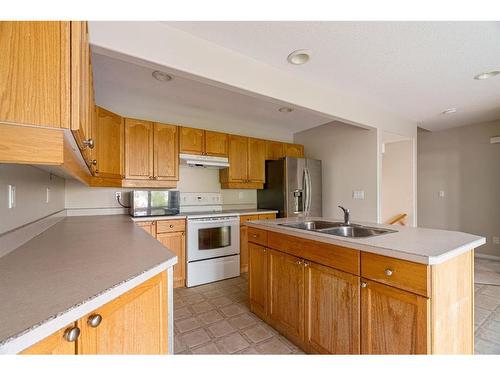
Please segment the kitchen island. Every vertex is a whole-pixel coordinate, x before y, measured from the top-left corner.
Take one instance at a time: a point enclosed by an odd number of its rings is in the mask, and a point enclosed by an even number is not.
[[[158,354],[173,353],[172,266],[177,263],[177,257],[157,241],[135,225],[127,215],[87,216],[63,218],[57,223],[6,255],[0,258],[0,344],[0,353],[7,354],[19,353],[48,354]]]
[[[249,274],[249,300],[251,310],[308,353],[355,354],[472,354],[474,350],[474,321],[473,317],[474,297],[474,248],[486,243],[483,237],[457,232],[419,228],[358,223],[372,227],[396,231],[372,237],[349,238],[281,225],[305,222],[304,217],[248,222]],[[339,222],[334,219],[308,218],[307,221],[322,221]]]

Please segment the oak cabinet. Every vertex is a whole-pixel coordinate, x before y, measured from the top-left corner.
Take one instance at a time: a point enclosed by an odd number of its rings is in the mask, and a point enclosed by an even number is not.
[[[125,179],[123,186],[134,187],[175,187],[178,176],[178,144],[177,127],[174,125],[164,124],[126,118],[125,121]],[[140,182],[133,180],[147,180],[147,182]]]
[[[156,237],[163,245],[176,254],[178,258],[178,262],[173,266],[173,270],[174,288],[179,287],[185,287],[186,272],[185,241],[185,232],[168,232],[166,233],[157,233]]]
[[[214,156],[223,157],[227,157],[228,153],[228,134],[200,129],[181,127],[180,134],[180,153]]]
[[[278,160],[285,157],[285,147],[284,143],[280,142],[271,141],[267,141],[266,148],[266,160]]]
[[[167,289],[167,279],[166,272],[162,272],[90,313],[82,317],[76,322],[54,333],[25,350],[20,354],[167,354],[168,349],[168,314]],[[72,330],[73,337],[67,334]]]
[[[229,151],[228,155],[230,167],[220,170],[220,180],[222,188],[244,188],[257,189],[262,188],[265,181],[265,169],[266,141],[242,136],[229,135]]]
[[[136,225],[141,228],[149,234],[154,237],[156,236],[156,222],[154,221],[144,221],[142,222],[136,222]]]
[[[285,156],[288,157],[292,157],[303,158],[304,156],[304,147],[303,145],[295,144],[285,144]]]
[[[297,257],[269,249],[268,264],[268,314],[270,319],[276,328],[292,341],[300,345],[303,341],[304,337],[304,328],[305,276],[303,264],[303,260]]]
[[[244,273],[248,271],[248,264],[249,260],[248,249],[248,228],[245,223],[252,220],[269,220],[277,218],[275,213],[270,213],[268,214],[263,214],[241,215],[240,218],[240,272]],[[252,240],[255,242],[255,239]]]
[[[168,341],[167,329],[167,299],[166,274],[163,272],[91,313],[80,319],[77,324],[81,331],[78,341],[78,354],[166,354]],[[101,321],[95,326],[94,322],[98,315]]]
[[[362,354],[426,354],[430,351],[428,345],[428,317],[429,299],[424,297],[370,280],[363,279],[361,286],[361,350]]]
[[[249,283],[249,298],[251,311],[263,319],[267,321],[268,309],[268,258],[268,250],[264,247],[252,243],[248,243],[249,267],[249,273],[248,277]]]
[[[123,166],[124,162],[123,157],[124,131],[124,119],[120,116],[100,107],[96,107],[96,131],[95,140],[96,144],[95,149],[96,153],[95,164],[95,175],[104,178],[123,179]]]
[[[21,352],[20,354],[35,355],[72,355],[76,354],[76,341],[68,341],[65,336],[69,330],[74,329],[75,325],[74,323],[61,329]]]
[[[128,179],[153,179],[153,158],[154,154],[153,145],[153,122],[131,119],[127,118],[125,121],[125,177]]]
[[[70,128],[70,66],[71,62],[70,39],[70,22],[63,22],[31,21],[27,22],[13,21],[0,21],[0,48],[2,55],[0,62],[0,122],[63,128]]]
[[[306,282],[305,323],[305,342],[310,352],[324,354],[360,354],[360,328],[359,321],[360,317],[359,294],[359,277],[354,275],[317,264],[313,262],[305,261]]]
[[[154,163],[154,178],[158,180],[163,180],[178,181],[178,161],[179,163],[178,153],[177,126],[168,124],[154,123]]]

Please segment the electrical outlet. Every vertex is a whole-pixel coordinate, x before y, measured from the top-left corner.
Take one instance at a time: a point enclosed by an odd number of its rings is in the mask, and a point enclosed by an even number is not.
[[[121,193],[122,192],[118,191],[116,192],[115,193],[115,198],[116,200],[121,199]]]
[[[8,208],[10,209],[15,208],[16,204],[16,187],[13,185],[8,185]]]
[[[444,198],[445,196],[445,191],[441,190],[440,190],[438,194],[440,198]]]
[[[364,193],[366,193],[362,190],[360,191],[353,191],[352,194],[353,199],[363,199],[365,198]]]
[[[493,236],[492,239],[493,244],[498,245],[500,244],[500,237],[496,236]]]

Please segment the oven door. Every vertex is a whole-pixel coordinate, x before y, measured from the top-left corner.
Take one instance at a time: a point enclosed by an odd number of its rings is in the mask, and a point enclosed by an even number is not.
[[[240,237],[239,218],[237,216],[233,217],[197,218],[188,219],[187,242],[187,260],[188,262],[238,254],[240,253]]]

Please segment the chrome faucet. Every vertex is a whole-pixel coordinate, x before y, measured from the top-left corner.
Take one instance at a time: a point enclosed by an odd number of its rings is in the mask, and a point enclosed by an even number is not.
[[[348,226],[349,224],[350,226],[350,213],[349,209],[345,208],[344,207],[339,205],[338,207],[343,210],[344,214],[344,225]]]

